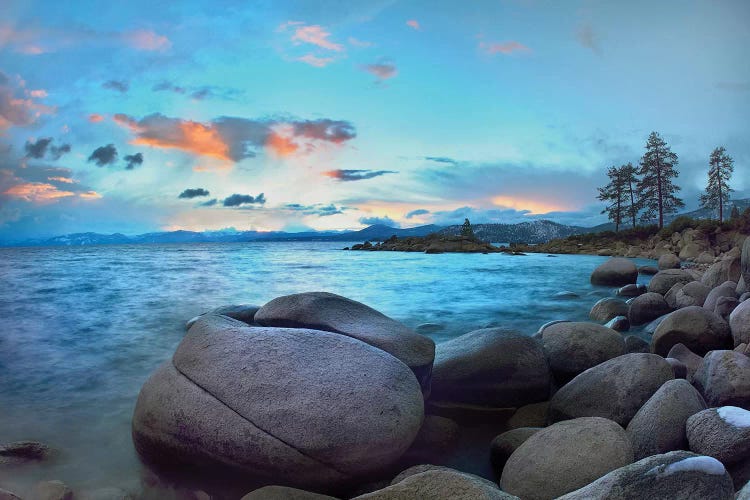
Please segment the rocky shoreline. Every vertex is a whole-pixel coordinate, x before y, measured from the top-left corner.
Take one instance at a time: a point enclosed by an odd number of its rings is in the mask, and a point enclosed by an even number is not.
[[[499,327],[477,330],[439,344],[365,305],[334,294],[317,292],[279,297],[262,306],[241,305],[218,308],[187,322],[187,333],[173,355],[143,385],[133,414],[133,441],[147,469],[141,491],[73,492],[60,481],[41,482],[27,498],[113,498],[372,499],[611,499],[736,498],[750,500],[750,322],[750,238],[739,239],[704,269],[686,267],[677,253],[662,253],[656,269],[639,269],[627,258],[611,258],[592,271],[591,284],[612,289],[614,293],[593,305],[589,322],[557,321],[543,325],[531,336]],[[48,459],[50,452],[40,443],[16,443],[0,448],[0,465],[17,467]],[[458,449],[471,449],[493,469],[495,482],[463,471],[453,458]],[[635,285],[639,272],[654,273],[647,286]],[[20,498],[0,489],[0,499]],[[207,487],[200,480],[222,477]],[[633,327],[643,328],[643,333],[628,334]]]

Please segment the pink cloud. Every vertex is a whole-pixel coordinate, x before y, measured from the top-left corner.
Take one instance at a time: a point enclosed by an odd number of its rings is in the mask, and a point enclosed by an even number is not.
[[[303,62],[307,64],[312,66],[321,68],[326,66],[334,62],[334,58],[318,57],[312,54],[307,54],[296,59],[298,61]]]
[[[343,51],[343,45],[333,42],[328,39],[332,34],[319,25],[298,25],[291,40],[297,43],[306,43],[318,46],[318,47],[329,50],[339,52]]]
[[[136,30],[134,31],[123,34],[123,40],[129,45],[136,49],[146,51],[164,51],[169,49],[172,45],[171,41],[166,36],[158,34],[150,30]]]
[[[498,42],[488,42],[480,41],[479,45],[479,49],[488,54],[493,55],[499,53],[506,55],[512,54],[516,52],[531,52],[530,48],[516,41]]]
[[[406,25],[414,29],[415,30],[420,30],[421,28],[420,23],[416,20],[411,19],[413,20],[408,20],[406,23]]]
[[[40,96],[36,90],[30,92],[23,88],[26,84],[20,78],[15,77],[15,86],[11,78],[0,72],[0,135],[6,130],[13,126],[27,126],[33,124],[42,114],[53,114],[56,110],[56,108],[44,105],[34,100]]]
[[[40,90],[33,90],[29,91],[29,95],[34,98],[46,98],[48,95],[47,91],[42,89],[38,89]]]
[[[96,123],[101,122],[104,120],[104,116],[100,114],[95,113],[88,115],[88,121],[92,123]]]
[[[374,75],[381,81],[389,79],[394,77],[397,75],[398,71],[395,65],[391,63],[385,62],[380,63],[372,64],[364,66],[363,69],[368,72]]]

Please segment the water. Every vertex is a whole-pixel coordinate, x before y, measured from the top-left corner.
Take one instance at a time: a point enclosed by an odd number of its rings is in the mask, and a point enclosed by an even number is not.
[[[344,252],[339,249],[351,243],[309,242],[275,243],[193,244],[0,249],[0,443],[25,439],[39,440],[61,450],[54,463],[10,468],[0,466],[0,485],[21,492],[38,479],[62,479],[77,491],[113,486],[137,491],[140,466],[130,439],[130,418],[140,386],[158,364],[169,357],[184,334],[184,321],[213,307],[231,303],[263,303],[279,295],[318,290],[334,292],[365,303],[412,327],[427,322],[443,325],[443,330],[430,335],[437,343],[484,326],[507,326],[531,335],[546,321],[559,319],[586,320],[591,305],[601,297],[611,295],[611,289],[590,286],[589,275],[607,257],[579,256],[448,254],[431,255],[394,252]],[[580,298],[560,300],[553,297],[559,291],[574,291]]]

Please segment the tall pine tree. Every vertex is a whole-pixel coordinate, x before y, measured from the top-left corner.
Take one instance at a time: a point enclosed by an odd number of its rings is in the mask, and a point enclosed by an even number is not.
[[[627,217],[631,218],[633,228],[636,228],[636,220],[639,209],[638,204],[639,201],[636,192],[636,187],[638,182],[637,173],[637,169],[629,161],[629,163],[620,167],[620,173],[624,189],[629,202],[624,209],[624,212]]]
[[[684,207],[684,202],[675,195],[681,188],[672,183],[672,179],[676,178],[679,174],[675,167],[678,163],[678,157],[670,148],[657,132],[651,132],[645,147],[646,151],[640,161],[639,174],[641,178],[638,183],[637,191],[640,195],[640,205],[644,211],[641,217],[643,221],[649,221],[658,216],[658,228],[664,228],[664,215],[676,212],[677,208]]]
[[[723,209],[733,190],[728,186],[728,182],[733,172],[733,160],[726,152],[725,147],[719,147],[714,149],[710,156],[709,162],[708,183],[705,192],[700,198],[701,206],[712,209],[718,208],[719,212],[719,221],[723,223]]]
[[[599,194],[597,199],[609,203],[601,213],[607,213],[609,220],[615,223],[617,232],[624,216],[626,215],[625,208],[628,203],[627,195],[621,169],[613,166],[608,169],[607,174],[610,180],[608,184],[602,188],[598,188]]]

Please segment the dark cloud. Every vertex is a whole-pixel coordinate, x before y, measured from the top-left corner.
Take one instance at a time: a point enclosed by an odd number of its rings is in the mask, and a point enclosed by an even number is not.
[[[188,188],[183,191],[177,198],[184,199],[191,199],[197,197],[209,196],[210,195],[209,191],[203,188]]]
[[[204,207],[208,207],[215,206],[218,202],[219,201],[215,198],[212,199],[201,203],[198,205]]]
[[[449,164],[454,166],[458,166],[458,161],[454,159],[447,157],[443,157],[427,156],[423,158],[426,160],[431,161],[439,163]]]
[[[168,81],[162,81],[152,87],[152,91],[158,92],[159,91],[167,91],[179,94],[185,94],[188,90],[184,87],[178,86]]]
[[[316,204],[312,205],[290,204],[286,204],[285,208],[292,211],[301,213],[305,215],[316,215],[320,217],[330,216],[344,213],[345,207],[338,207],[333,204]]]
[[[152,91],[159,92],[165,91],[181,95],[186,95],[195,100],[220,99],[232,99],[241,93],[235,89],[215,87],[216,86],[207,86],[189,87],[181,86],[169,81],[162,81],[152,87]]]
[[[242,205],[251,204],[265,204],[266,200],[264,194],[265,193],[261,193],[254,197],[250,195],[237,194],[233,194],[223,200],[223,206],[228,207],[237,207]]]
[[[137,153],[132,155],[127,155],[123,158],[126,163],[125,170],[132,170],[136,167],[142,165],[144,160],[142,153]]]
[[[57,160],[61,158],[65,154],[69,153],[71,150],[70,144],[63,144],[59,146],[54,146],[54,145],[50,147],[50,156],[52,160]]]
[[[361,68],[377,77],[378,83],[394,77],[397,75],[398,71],[394,63],[388,62],[378,62],[378,63],[366,65]]]
[[[399,172],[386,170],[372,170],[342,169],[323,172],[325,176],[341,181],[356,181],[369,179],[387,174],[394,174]]]
[[[410,219],[416,216],[425,215],[430,213],[430,211],[426,209],[417,209],[407,213],[405,216],[406,219]]]
[[[400,227],[400,224],[394,221],[388,216],[382,217],[373,216],[369,217],[363,217],[359,219],[359,223],[366,225],[384,225],[397,228]]]
[[[129,83],[126,81],[110,80],[102,84],[102,88],[116,91],[122,93],[126,93],[129,89]]]
[[[338,120],[322,119],[312,120],[297,121],[291,122],[294,128],[295,136],[297,136],[324,141],[327,141],[339,144],[356,137],[356,131],[353,125],[349,122]]]
[[[101,167],[114,164],[117,160],[118,155],[117,150],[113,144],[108,144],[108,145],[99,147],[92,152],[87,161],[90,162],[94,162],[97,166]]]
[[[68,144],[64,144],[57,146],[52,145],[53,140],[50,136],[46,138],[41,138],[34,142],[26,141],[24,149],[28,158],[41,159],[49,154],[49,158],[53,160],[58,160],[65,154],[71,151],[71,146]]]
[[[590,23],[585,23],[580,26],[576,32],[576,39],[582,46],[591,50],[597,55],[601,55],[601,49],[599,37],[598,35]]]

